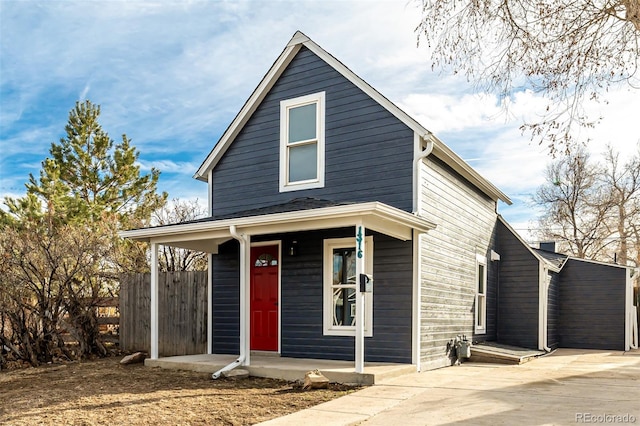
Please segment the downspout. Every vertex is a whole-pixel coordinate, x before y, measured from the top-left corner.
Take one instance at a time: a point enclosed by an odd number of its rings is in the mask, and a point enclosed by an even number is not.
[[[420,263],[422,246],[421,241],[421,235],[413,229],[413,250],[414,274],[413,305],[414,313],[412,316],[412,326],[413,330],[412,343],[412,361],[416,366],[417,372],[421,371],[421,333],[420,329],[421,319],[421,304],[422,266]],[[421,190],[420,168],[421,162],[433,152],[433,142],[432,135],[429,131],[427,134],[420,136],[414,132],[415,150],[413,165],[413,215],[419,215],[420,209],[420,199],[419,195]],[[420,151],[421,145],[421,140],[426,140],[427,145],[424,150]]]
[[[640,272],[640,269],[628,269],[626,273],[626,285],[627,299],[626,303],[627,309],[627,315],[628,323],[626,323],[625,344],[625,350],[638,349],[638,344],[640,339],[638,335],[638,330],[639,326],[638,321],[638,315],[637,311],[640,307],[634,306],[634,289],[632,277]]]
[[[640,325],[638,322],[638,312],[640,309],[640,304],[637,306],[635,306],[635,309],[631,311],[635,314],[633,318],[633,323],[634,339],[632,339],[631,346],[632,349],[638,349],[640,346],[640,338],[639,333]],[[636,280],[640,285],[640,268],[636,268],[635,271]],[[633,285],[631,291],[632,299],[632,303],[630,304],[634,307],[633,297],[634,293],[633,292]]]
[[[547,352],[553,351],[548,346],[548,291],[550,282],[550,278],[547,268],[541,265],[540,270],[539,268],[540,274],[539,282],[540,287],[539,294],[540,318],[539,324],[540,330],[539,334],[540,340],[538,348]]]
[[[245,312],[246,308],[245,304],[246,294],[246,273],[245,268],[247,260],[246,257],[246,247],[249,242],[247,238],[244,234],[239,234],[235,225],[230,225],[229,231],[231,236],[239,242],[240,246],[240,352],[239,356],[236,360],[212,374],[212,379],[218,379],[222,374],[231,370],[243,364],[247,358],[245,329]]]
[[[421,186],[420,175],[420,165],[424,159],[432,153],[434,145],[431,132],[426,134],[419,138],[425,140],[427,144],[424,150],[416,153],[413,163],[413,178],[414,182],[413,189],[414,190],[413,197],[413,214],[418,216],[420,211],[419,198],[420,190]]]

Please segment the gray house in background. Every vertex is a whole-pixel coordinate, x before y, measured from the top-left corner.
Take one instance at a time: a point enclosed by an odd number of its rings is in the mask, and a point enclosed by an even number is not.
[[[571,303],[563,303],[563,287],[558,278],[566,268],[568,282],[580,282],[581,263],[570,258],[561,265],[529,248],[497,214],[498,200],[510,204],[509,198],[461,159],[449,147],[305,35],[297,31],[198,170],[194,178],[209,183],[209,217],[199,221],[123,232],[123,236],[152,243],[152,295],[157,281],[157,245],[162,244],[211,252],[209,267],[208,354],[237,354],[239,363],[250,366],[252,353],[268,352],[281,357],[352,360],[358,373],[367,361],[412,364],[420,371],[452,364],[450,342],[461,333],[477,341],[495,341],[537,348],[570,345],[590,344],[594,327],[588,323],[583,334],[572,330],[582,321]],[[614,267],[616,292],[611,294],[611,329],[616,338],[602,345],[629,349],[631,323],[624,319],[629,308],[625,294],[631,289],[626,268]],[[152,305],[151,358],[158,358],[157,303]],[[575,297],[567,283],[565,297]]]

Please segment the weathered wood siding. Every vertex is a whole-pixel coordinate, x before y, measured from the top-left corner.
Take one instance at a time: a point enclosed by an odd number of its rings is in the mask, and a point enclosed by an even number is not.
[[[498,222],[498,246],[501,257],[500,264],[500,276],[498,306],[499,313],[497,341],[500,343],[534,349],[538,348],[539,300],[539,275],[540,261],[511,231],[500,222]]]
[[[573,259],[569,259],[561,271],[560,300],[560,347],[571,348],[624,350],[625,338],[625,298],[626,276],[627,271],[623,268]]]
[[[447,343],[459,334],[474,335],[476,280],[476,254],[486,256],[488,274],[494,270],[489,258],[496,218],[495,202],[488,198],[450,168],[431,155],[422,165],[421,206],[420,213],[437,224],[437,228],[428,232],[423,238],[420,260],[422,269],[421,290],[421,360],[423,370],[450,364],[451,360],[447,355]],[[496,316],[489,313],[495,312],[495,289],[491,289],[487,297],[487,317],[494,322]],[[495,277],[488,277],[487,284],[495,287]],[[485,334],[473,337],[485,339]]]
[[[310,197],[335,201],[379,201],[407,211],[412,210],[412,178],[413,132],[394,116],[309,50],[302,48],[236,138],[213,171],[213,215],[218,216],[286,202],[297,197]],[[326,91],[325,148],[325,187],[321,188],[279,193],[280,101],[321,91]]]
[[[323,239],[354,236],[354,229],[335,229],[282,235],[269,235],[256,238],[252,241],[298,240],[298,256],[293,257],[285,256],[281,259],[281,355],[288,357],[354,360],[354,336],[323,336]],[[365,338],[365,360],[371,362],[411,362],[412,242],[396,240],[383,234],[367,232],[373,236],[374,254],[374,316],[373,337]],[[220,254],[214,256],[214,298],[225,295],[225,301],[216,300],[214,304],[214,353],[238,353],[239,332],[237,307],[238,287],[237,263],[238,245],[234,241],[221,246]]]
[[[159,320],[159,356],[196,354],[206,353],[207,313],[207,272],[184,272],[160,273],[158,290]],[[120,291],[120,347],[126,351],[150,351],[150,274],[131,274],[121,276]]]

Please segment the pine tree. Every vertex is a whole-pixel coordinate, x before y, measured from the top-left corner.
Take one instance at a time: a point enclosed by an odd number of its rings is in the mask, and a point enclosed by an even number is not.
[[[136,165],[139,154],[126,135],[122,134],[122,142],[116,145],[99,123],[100,107],[88,101],[77,103],[70,113],[68,122],[65,127],[66,135],[58,144],[52,142],[50,150],[51,157],[43,161],[38,180],[31,174],[26,185],[27,197],[18,200],[7,198],[5,202],[10,213],[17,219],[36,216],[44,210],[56,213],[52,216],[65,223],[84,223],[102,220],[105,214],[115,216],[123,226],[138,225],[148,220],[152,212],[164,204],[167,195],[156,193],[160,171],[153,169],[149,175],[140,175],[140,167]],[[41,203],[38,210],[36,199]]]
[[[80,355],[105,354],[106,350],[100,341],[96,309],[100,297],[114,294],[119,272],[138,272],[147,270],[146,245],[118,238],[119,229],[148,225],[153,211],[165,204],[167,194],[157,194],[158,170],[152,169],[150,174],[141,175],[137,161],[139,154],[125,134],[117,145],[99,125],[100,107],[87,101],[77,102],[69,115],[65,137],[50,146],[50,157],[43,161],[39,177],[29,176],[26,195],[21,198],[5,198],[6,211],[0,209],[0,255],[6,268],[0,275],[0,320],[9,319],[12,329],[21,331],[8,336],[0,331],[0,342],[7,347],[23,348],[12,352],[34,364],[51,360],[63,341],[57,335],[63,328],[78,341]],[[29,323],[21,320],[27,316],[31,319]]]

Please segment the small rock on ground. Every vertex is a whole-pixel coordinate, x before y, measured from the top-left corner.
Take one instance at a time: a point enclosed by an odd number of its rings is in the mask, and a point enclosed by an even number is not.
[[[146,353],[142,352],[136,352],[136,353],[129,355],[125,356],[120,362],[120,364],[125,365],[143,362],[147,355]]]
[[[249,377],[249,372],[248,370],[240,369],[232,369],[234,370],[227,371],[222,374],[226,378],[237,380],[237,379],[241,379]]]

